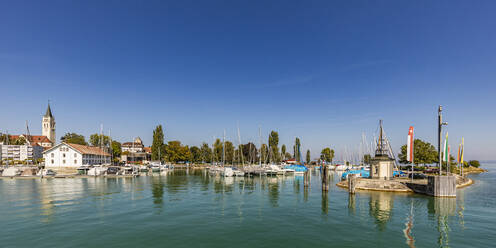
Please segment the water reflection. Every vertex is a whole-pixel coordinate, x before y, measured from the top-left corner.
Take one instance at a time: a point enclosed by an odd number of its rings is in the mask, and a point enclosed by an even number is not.
[[[369,214],[375,218],[375,222],[380,231],[386,230],[385,229],[387,222],[391,219],[392,215],[392,210],[394,206],[394,198],[392,193],[386,192],[370,192],[369,197],[370,198],[369,203]]]
[[[442,247],[449,247],[449,232],[451,231],[449,223],[450,216],[454,216],[456,213],[456,198],[444,198],[439,197],[435,198],[430,198],[428,203],[428,207],[429,213],[436,215],[437,226],[437,230],[439,234],[438,239],[438,244]]]
[[[163,204],[164,186],[164,184],[161,176],[155,176],[151,178],[150,183],[151,181],[151,185],[153,200],[153,202],[157,208],[162,208]]]
[[[309,187],[304,187],[304,177],[283,176],[277,177],[234,177],[228,178],[211,176],[201,170],[190,170],[188,175],[185,170],[176,170],[163,174],[133,178],[45,179],[20,182],[5,181],[0,189],[3,199],[23,200],[17,206],[28,208],[31,206],[36,211],[24,212],[22,217],[27,219],[33,216],[45,223],[57,223],[68,216],[67,212],[90,215],[100,221],[107,220],[113,215],[112,211],[129,211],[116,209],[114,204],[123,202],[141,212],[149,206],[148,211],[156,211],[161,214],[166,205],[168,214],[177,211],[176,206],[184,207],[185,202],[167,205],[167,200],[176,200],[185,197],[207,197],[199,199],[200,208],[207,212],[238,219],[247,222],[268,218],[268,214],[281,213],[285,214],[298,208],[298,213],[305,211],[317,216],[319,224],[328,224],[340,218],[334,211],[343,213],[347,218],[348,224],[358,220],[363,223],[374,222],[369,228],[388,235],[391,231],[411,248],[423,241],[424,235],[433,235],[440,246],[449,246],[453,220],[459,220],[459,225],[464,228],[464,196],[461,190],[457,198],[438,198],[416,195],[406,195],[383,192],[359,192],[350,195],[344,190],[332,186],[328,193],[322,193],[318,176],[312,177]],[[425,224],[427,218],[433,232],[426,234],[424,230],[417,230]],[[333,200],[333,208],[331,212],[329,198]],[[258,219],[253,215],[254,210],[259,212]],[[278,208],[277,211],[267,210],[267,208]],[[285,217],[276,216],[278,222]],[[12,190],[6,191],[9,186]],[[228,218],[219,220],[226,221]]]
[[[356,194],[348,194],[348,205],[349,213],[354,215],[356,212]]]
[[[327,215],[329,210],[329,206],[328,193],[326,192],[322,192],[321,206],[322,212],[323,214]]]
[[[415,247],[414,242],[415,244],[415,240],[412,233],[413,225],[413,220],[414,216],[413,209],[413,199],[412,197],[411,201],[409,214],[406,220],[405,227],[405,229],[403,230],[407,245],[412,248]]]
[[[268,184],[269,190],[269,200],[272,206],[274,207],[278,207],[279,195],[279,183],[276,176],[276,178],[268,178],[269,186]]]

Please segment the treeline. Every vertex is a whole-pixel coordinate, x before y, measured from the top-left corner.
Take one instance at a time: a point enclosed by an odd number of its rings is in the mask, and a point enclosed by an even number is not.
[[[203,142],[201,146],[187,146],[176,140],[165,143],[165,135],[162,125],[158,125],[153,131],[153,139],[151,147],[151,158],[155,161],[163,161],[176,163],[181,161],[195,163],[217,163],[234,164],[279,163],[286,160],[294,159],[309,164],[311,161],[311,155],[310,150],[306,150],[306,156],[304,162],[301,153],[301,142],[299,138],[295,138],[295,142],[289,151],[286,145],[279,146],[279,135],[277,131],[271,131],[268,138],[267,143],[263,143],[260,148],[251,142],[239,145],[234,145],[232,141],[226,140],[216,139],[214,143],[210,144]],[[110,139],[108,136],[97,134],[91,134],[88,143],[84,136],[76,133],[67,133],[60,138],[62,142],[72,143],[84,145],[99,146],[109,147],[109,143],[115,160],[121,156],[121,143]],[[334,155],[334,150],[327,147],[321,150],[320,160],[332,162]]]
[[[414,164],[422,166],[426,164],[433,164],[439,162],[439,154],[434,145],[430,144],[429,142],[423,141],[419,139],[414,139]],[[407,146],[406,144],[401,147],[401,150],[398,156],[400,163],[406,164],[411,163],[407,159]],[[463,166],[466,167],[472,166],[475,167],[480,167],[480,162],[476,160],[470,160],[468,161],[463,161]],[[450,153],[450,166],[453,167],[457,165],[457,159]],[[446,163],[444,160],[442,163],[442,167],[446,168]]]
[[[171,162],[188,161],[194,163],[217,163],[234,164],[279,163],[286,160],[293,159],[297,161],[310,163],[311,159],[310,154],[310,150],[307,150],[306,157],[306,162],[301,159],[301,142],[299,138],[295,138],[295,142],[292,147],[292,151],[288,151],[287,147],[283,144],[279,150],[279,134],[275,131],[270,132],[267,142],[258,147],[251,142],[238,145],[234,145],[232,141],[226,140],[216,139],[212,145],[205,142],[200,146],[190,146],[184,145],[179,141],[171,141],[164,143],[165,136],[162,126],[158,125],[153,132],[152,153],[152,160],[159,160]],[[334,151],[328,147],[322,150],[322,158],[331,163],[334,156]]]
[[[269,135],[268,142],[263,144],[259,148],[251,142],[245,144],[235,145],[231,141],[218,139],[211,145],[205,142],[200,147],[183,145],[180,141],[171,141],[164,143],[165,136],[162,126],[158,125],[153,132],[152,153],[152,160],[161,160],[171,162],[187,161],[194,163],[214,163],[237,164],[272,163],[279,163],[285,160],[296,158],[299,160],[300,139],[296,138],[292,154],[288,152],[286,146],[282,145],[281,150],[279,150],[279,133],[273,130]]]

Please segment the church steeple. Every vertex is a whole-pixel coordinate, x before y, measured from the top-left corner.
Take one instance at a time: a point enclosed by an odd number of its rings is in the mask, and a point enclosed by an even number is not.
[[[48,104],[47,109],[45,114],[42,119],[42,135],[45,136],[51,141],[55,144],[56,140],[55,127],[55,119],[52,113],[51,108],[49,102]]]
[[[53,118],[50,106],[49,102],[48,105],[45,115],[43,116],[45,117],[49,117]]]

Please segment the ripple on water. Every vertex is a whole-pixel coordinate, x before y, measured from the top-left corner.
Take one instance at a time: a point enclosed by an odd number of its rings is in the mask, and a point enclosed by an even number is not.
[[[408,246],[404,230],[410,225],[409,234],[417,247],[453,246],[458,247],[491,247],[495,242],[496,232],[495,173],[491,169],[489,173],[478,175],[474,186],[459,190],[456,199],[438,199],[424,196],[373,192],[360,192],[351,196],[344,190],[333,186],[327,194],[321,193],[319,175],[314,173],[309,190],[304,188],[302,180],[294,177],[268,178],[231,178],[227,180],[193,172],[177,171],[166,176],[108,179],[104,178],[24,180],[0,180],[0,225],[2,246],[20,247],[25,246],[48,247],[69,244],[76,247],[101,246],[130,247],[143,246],[160,247],[164,246],[185,247],[310,247],[363,247]]]

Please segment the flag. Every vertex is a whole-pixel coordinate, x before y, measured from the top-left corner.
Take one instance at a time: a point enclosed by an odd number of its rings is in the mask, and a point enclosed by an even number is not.
[[[460,163],[463,164],[464,162],[464,138],[462,137],[461,152]]]
[[[447,160],[448,163],[447,164],[451,163],[450,162],[450,155],[449,157],[450,153],[450,146],[448,145]]]
[[[414,130],[413,126],[410,126],[409,129],[407,141],[407,161],[412,162],[413,162],[413,149],[414,139]]]
[[[459,144],[459,146],[457,156],[457,163],[459,164],[460,163],[461,155],[461,144]]]
[[[447,131],[446,136],[444,144],[444,155],[442,161],[443,161],[447,162],[449,158],[448,143],[448,133]]]

